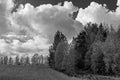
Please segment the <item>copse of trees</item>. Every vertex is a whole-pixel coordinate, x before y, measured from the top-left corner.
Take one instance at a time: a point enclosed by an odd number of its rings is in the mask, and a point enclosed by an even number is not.
[[[114,31],[111,31],[108,36],[105,42],[102,46],[102,50],[104,53],[105,57],[104,58],[105,62],[106,66],[105,64],[106,68],[106,71],[108,74],[113,73],[111,74],[115,74],[119,73],[120,70],[119,69],[120,65],[119,67],[120,62],[119,64],[120,50],[120,43],[118,35],[119,35],[120,35],[120,34],[118,34]]]
[[[50,54],[49,55],[48,61],[51,68],[61,71],[69,75],[73,75],[81,73],[81,71],[85,71],[96,74],[107,74],[112,75],[114,74],[119,75],[120,73],[120,36],[120,30],[116,31],[112,28],[112,27],[108,29],[106,25],[101,24],[99,25],[91,23],[85,26],[84,25],[84,30],[80,32],[77,36],[78,37],[74,37],[71,43],[69,45],[65,36],[62,32],[58,31],[56,33],[54,38],[54,42],[50,48],[49,51]],[[62,33],[62,38],[61,36]]]
[[[45,57],[43,57],[43,55],[34,54],[32,57],[27,56],[25,57],[21,56],[23,57],[15,56],[17,57],[12,57],[4,56],[0,57],[0,65],[19,65],[17,66],[21,65],[23,66],[30,65],[37,65],[35,66],[42,64],[46,64],[47,63],[47,59],[46,61]]]

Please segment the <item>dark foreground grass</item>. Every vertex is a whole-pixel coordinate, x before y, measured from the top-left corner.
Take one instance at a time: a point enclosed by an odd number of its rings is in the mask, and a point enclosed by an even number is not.
[[[64,74],[51,69],[48,67],[44,65],[34,66],[14,66],[10,65],[12,66],[8,65],[10,66],[4,65],[0,65],[0,80],[120,80],[120,78],[109,77],[103,76],[91,75],[93,76],[86,75],[88,76],[80,76],[80,78],[70,77],[68,77],[68,76]]]
[[[61,73],[51,69],[48,67],[44,65],[34,66],[12,66],[0,65],[0,80],[75,80],[75,78],[68,77],[67,75]]]

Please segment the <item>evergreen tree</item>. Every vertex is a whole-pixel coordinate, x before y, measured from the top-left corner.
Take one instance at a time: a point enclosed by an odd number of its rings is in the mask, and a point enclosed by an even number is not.
[[[13,58],[11,56],[9,59],[9,65],[13,65]]]
[[[30,65],[30,58],[27,56],[25,59],[25,65]]]
[[[88,69],[90,70],[91,62],[91,56],[93,52],[92,53],[93,47],[92,45],[97,42],[99,41],[104,42],[105,42],[105,41],[107,37],[108,32],[106,28],[105,29],[106,26],[102,24],[99,25],[99,26],[96,24],[89,24],[85,27],[86,35],[87,33],[86,38],[87,48],[88,50],[85,54],[85,63],[84,61],[85,65],[85,69],[89,70]]]
[[[15,61],[15,65],[20,65],[20,61],[18,60],[20,60],[18,55],[17,57],[16,55]]]
[[[68,47],[68,42],[66,41],[62,41],[64,42],[60,42],[57,47],[55,55],[55,68],[58,70],[62,70],[62,64],[64,57],[65,54],[67,54],[68,49],[67,51]]]
[[[120,75],[120,53],[117,53],[114,58],[114,63],[113,68],[113,72],[118,75],[119,73]]]
[[[76,55],[76,59],[77,59],[75,63],[76,63],[76,68],[79,69],[83,69],[84,67],[84,60],[86,53],[88,50],[86,38],[86,33],[87,32],[83,31],[74,39],[75,41],[75,48],[78,53]],[[77,69],[77,71],[78,71],[78,70]]]
[[[25,65],[25,58],[22,56],[20,59],[20,65]]]
[[[55,66],[55,54],[57,46],[61,41],[66,41],[67,39],[62,32],[58,31],[57,31],[54,37],[54,41],[52,46],[50,46],[49,51],[48,63],[50,67],[54,68]]]
[[[91,57],[91,69],[94,73],[101,74],[105,73],[105,69],[104,56],[103,52],[101,48],[102,43],[99,41],[95,43],[94,43]]]
[[[4,56],[4,64],[8,64],[8,57],[6,56]]]
[[[113,30],[111,30],[111,31],[107,37],[107,38],[103,45],[102,46],[102,51],[104,52],[105,58],[104,60],[106,68],[106,72],[109,74],[115,74],[116,72],[117,63],[120,63],[118,62],[120,61],[117,62],[116,58],[117,59],[119,60],[119,57],[116,56],[119,56],[120,52],[120,42],[118,37],[115,31]]]
[[[104,26],[101,24],[100,23],[98,30],[98,31],[96,35],[95,40],[98,41],[105,42],[105,41],[107,37],[108,31],[105,27],[105,24]]]
[[[40,54],[39,59],[39,64],[44,64],[44,60],[42,59],[44,59],[42,54],[41,56]]]
[[[93,49],[91,46],[90,48],[87,52],[85,58],[85,70],[91,71],[91,63],[92,65],[91,60],[91,56],[93,52],[92,53]]]
[[[4,57],[1,57],[0,60],[0,64],[4,64]]]
[[[48,64],[51,68],[54,68],[55,66],[55,49],[54,51],[53,46],[50,46],[49,51]]]
[[[38,65],[39,63],[39,56],[36,52],[36,54],[34,54],[31,60],[32,64],[34,65]]]
[[[89,24],[85,26],[84,30],[86,33],[86,41],[88,46],[88,50],[90,48],[91,44],[95,42],[97,33],[98,33],[99,29],[98,30],[98,25],[97,24],[93,24],[89,23]]]
[[[75,50],[73,45],[71,44],[70,44],[67,50],[68,51],[67,54],[64,55],[64,58],[62,64],[62,68],[65,72],[66,73],[71,76],[73,76],[74,75],[76,71],[75,70],[75,65],[76,55],[77,51]]]

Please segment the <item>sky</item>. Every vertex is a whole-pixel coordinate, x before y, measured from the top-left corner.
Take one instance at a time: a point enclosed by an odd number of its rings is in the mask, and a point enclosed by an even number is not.
[[[72,1],[72,3],[76,6],[80,8],[80,7],[85,8],[93,1],[94,1],[100,4],[106,4],[110,10],[115,10],[117,6],[117,4],[116,6],[117,0],[66,0],[68,1]],[[30,3],[35,6],[39,6],[41,4],[50,4],[48,3],[55,5],[59,3],[62,3],[63,4],[65,0],[15,0],[17,1],[15,2],[19,4],[17,5],[22,4]]]
[[[17,56],[15,55],[24,56],[30,56],[35,53],[36,53],[44,55],[48,55],[48,51],[49,47],[53,42],[54,35],[57,30],[63,32],[68,39],[68,41],[72,41],[70,40],[75,36],[82,30],[83,30],[83,26],[90,22],[98,24],[103,23],[108,25],[108,29],[111,24],[115,30],[118,30],[120,25],[120,0],[71,0],[66,1],[64,0],[13,0],[0,0],[0,55],[3,56]]]

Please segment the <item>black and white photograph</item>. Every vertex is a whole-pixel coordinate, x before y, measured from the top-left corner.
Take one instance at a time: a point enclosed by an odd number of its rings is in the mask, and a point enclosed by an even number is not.
[[[0,80],[120,80],[120,0],[0,0]]]

